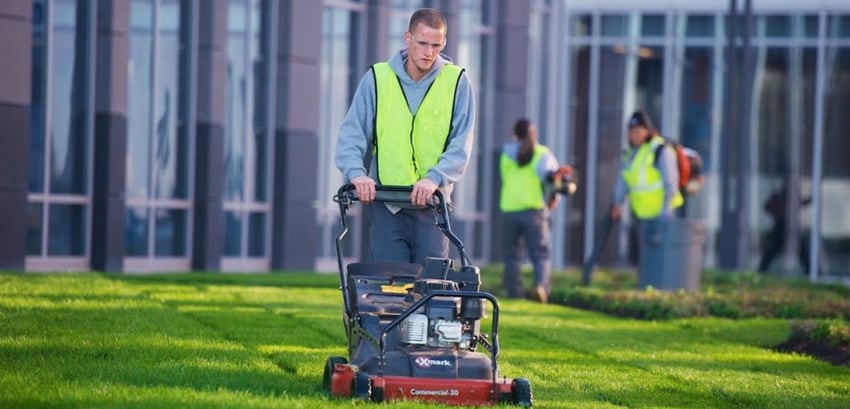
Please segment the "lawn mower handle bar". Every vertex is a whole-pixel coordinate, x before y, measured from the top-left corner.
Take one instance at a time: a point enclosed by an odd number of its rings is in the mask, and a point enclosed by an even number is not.
[[[412,186],[375,185],[376,193],[375,202],[382,202],[396,205],[403,208],[412,208],[417,209],[432,208],[436,216],[436,223],[443,233],[457,249],[460,256],[462,266],[467,266],[471,264],[463,243],[452,231],[448,205],[443,192],[437,188],[427,206],[416,206],[411,204],[409,196],[412,191]],[[336,248],[340,272],[343,272],[342,257],[340,243],[349,230],[346,219],[347,211],[355,201],[360,201],[356,196],[355,186],[349,183],[342,186],[332,199],[339,204],[342,227],[343,228],[337,237]]]
[[[491,357],[494,384],[496,383],[497,371],[497,359],[499,352],[498,331],[499,305],[497,299],[491,294],[486,292],[470,291],[453,291],[439,290],[430,292],[426,294],[389,323],[382,329],[379,339],[379,346],[380,350],[378,370],[378,376],[382,376],[385,363],[386,338],[389,332],[400,324],[419,309],[432,298],[441,297],[487,299],[493,307],[493,319],[491,327],[491,338],[490,342],[492,346]]]

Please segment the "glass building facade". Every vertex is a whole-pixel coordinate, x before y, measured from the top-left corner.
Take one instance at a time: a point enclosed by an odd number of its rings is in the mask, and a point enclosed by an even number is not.
[[[647,111],[663,135],[698,150],[705,161],[706,181],[703,191],[688,200],[686,217],[704,220],[708,225],[707,267],[722,266],[723,241],[729,241],[730,235],[723,232],[723,208],[731,206],[734,213],[744,212],[747,235],[735,237],[735,246],[746,248],[741,268],[789,273],[809,270],[810,261],[817,259],[819,276],[847,276],[850,260],[847,248],[850,231],[845,208],[848,168],[829,158],[847,143],[835,129],[847,129],[848,123],[835,111],[849,90],[846,83],[847,12],[816,10],[781,2],[759,2],[753,11],[749,39],[736,38],[734,55],[728,54],[729,6],[720,1],[712,7],[679,2],[671,10],[669,2],[625,2],[539,1],[535,5],[538,24],[532,27],[532,42],[542,49],[531,58],[531,72],[544,80],[531,81],[530,114],[546,125],[547,133],[566,136],[557,147],[561,157],[577,164],[583,181],[579,194],[569,201],[567,216],[557,219],[565,264],[579,264],[593,242],[598,222],[610,204],[618,165],[626,139],[625,119],[637,108]],[[626,223],[607,256],[610,263],[634,263],[634,241]],[[737,183],[745,183],[744,198],[723,198],[724,160],[748,164],[735,168]],[[747,156],[724,158],[724,145],[741,146],[740,138],[746,138]],[[740,129],[730,128],[730,103],[740,98],[738,109],[751,115],[738,119]],[[731,58],[743,61],[745,43],[750,43],[749,64],[738,62],[747,69],[736,72],[729,67]],[[734,23],[743,31],[745,14],[742,9]],[[728,78],[739,77],[736,88],[728,88]],[[819,247],[818,254],[811,256],[811,246]]]
[[[92,84],[91,69],[93,62],[91,27],[92,10],[86,3],[73,0],[41,0],[32,2],[32,72],[29,144],[27,238],[26,254],[36,266],[50,259],[59,259],[70,268],[86,268],[91,208],[91,143],[92,109],[89,88]]]
[[[188,3],[177,0],[131,0],[130,7],[127,108],[126,204],[125,247],[126,265],[129,270],[146,269],[152,265],[151,259],[160,260],[159,267],[180,270],[189,269],[190,230],[192,185],[191,172],[193,159],[190,130],[185,124],[186,102],[186,87],[180,83],[181,64],[185,64],[185,57],[180,55],[188,50],[186,31],[180,31],[181,18],[191,11]]]
[[[579,266],[594,240],[599,220],[609,205],[626,136],[625,120],[635,108],[645,109],[663,134],[699,151],[705,161],[706,187],[687,202],[686,217],[706,221],[709,233],[705,267],[733,267],[791,274],[810,270],[819,277],[850,278],[850,166],[843,160],[850,124],[845,108],[850,100],[850,4],[837,0],[808,5],[782,0],[758,1],[749,20],[741,10],[731,19],[727,2],[590,0],[398,0],[384,1],[326,0],[319,2],[256,0],[115,0],[109,3],[74,0],[32,0],[16,11],[33,24],[19,55],[31,57],[27,128],[17,131],[29,152],[25,168],[14,170],[26,178],[26,210],[19,218],[25,226],[23,258],[27,270],[90,269],[101,252],[119,260],[121,271],[181,271],[197,268],[231,271],[264,271],[288,268],[332,270],[336,267],[333,240],[339,228],[338,209],[330,199],[343,181],[333,162],[336,134],[357,85],[371,63],[389,58],[400,48],[411,12],[422,6],[441,8],[450,22],[445,53],[467,70],[476,98],[475,148],[468,172],[455,191],[454,227],[477,264],[498,263],[497,158],[514,120],[526,115],[539,125],[541,141],[551,147],[561,161],[575,164],[581,179],[579,193],[565,201],[553,217],[556,266]],[[603,254],[604,264],[633,266],[637,246],[626,222]],[[356,209],[352,216],[354,231],[344,250],[348,261],[364,257],[363,218]],[[105,220],[121,237],[99,235]],[[749,28],[730,43],[728,34]]]

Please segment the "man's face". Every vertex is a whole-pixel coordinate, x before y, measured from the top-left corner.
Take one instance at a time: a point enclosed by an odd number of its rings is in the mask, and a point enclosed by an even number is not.
[[[440,29],[436,29],[420,23],[415,26],[414,30],[405,33],[404,39],[409,51],[408,58],[412,66],[421,76],[430,71],[440,52],[444,48],[446,39],[445,28]]]
[[[647,128],[643,126],[638,125],[629,127],[629,142],[631,146],[636,147],[645,141],[647,137],[649,132]]]

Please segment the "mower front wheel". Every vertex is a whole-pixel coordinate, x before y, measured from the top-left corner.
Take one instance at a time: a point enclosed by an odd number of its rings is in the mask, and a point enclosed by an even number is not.
[[[532,407],[533,403],[531,384],[527,378],[517,378],[512,381],[511,388],[511,395],[513,404],[524,408],[528,408]]]
[[[335,368],[337,364],[347,364],[348,362],[346,358],[338,356],[332,356],[327,359],[326,364],[324,369],[323,382],[323,388],[329,393],[331,393],[332,382],[332,378]]]

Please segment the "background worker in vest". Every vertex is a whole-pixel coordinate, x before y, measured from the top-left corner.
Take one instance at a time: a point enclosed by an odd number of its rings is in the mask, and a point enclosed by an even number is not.
[[[533,265],[535,285],[530,297],[546,304],[551,288],[550,211],[556,207],[559,201],[558,194],[547,194],[544,187],[548,175],[558,171],[559,165],[555,156],[546,146],[537,143],[537,127],[527,119],[520,119],[515,124],[513,134],[514,140],[505,144],[500,160],[501,189],[500,196],[500,209],[502,213],[502,249],[504,265],[503,283],[509,297],[519,298],[525,295],[520,271],[523,258],[523,243],[528,250],[528,255]]]
[[[449,257],[449,242],[436,225],[432,211],[426,208],[402,208],[388,204],[374,204],[376,182],[382,185],[411,186],[410,204],[414,206],[424,206],[439,187],[448,202],[454,185],[464,173],[470,158],[473,141],[474,101],[470,82],[463,69],[453,64],[447,56],[441,53],[446,44],[447,24],[444,16],[436,9],[422,8],[413,13],[403,38],[405,46],[387,62],[374,64],[361,80],[339,131],[335,162],[345,181],[354,184],[359,200],[365,204],[370,236],[370,252],[373,261],[423,262],[426,257]]]
[[[633,213],[639,221],[651,219],[673,217],[676,209],[683,205],[684,200],[678,186],[679,176],[676,155],[672,148],[657,149],[664,141],[645,112],[638,110],[633,113],[628,122],[628,131],[629,147],[625,152],[614,193],[611,215],[615,221],[622,216],[621,205],[627,195]],[[656,152],[660,152],[661,157],[655,158]]]

